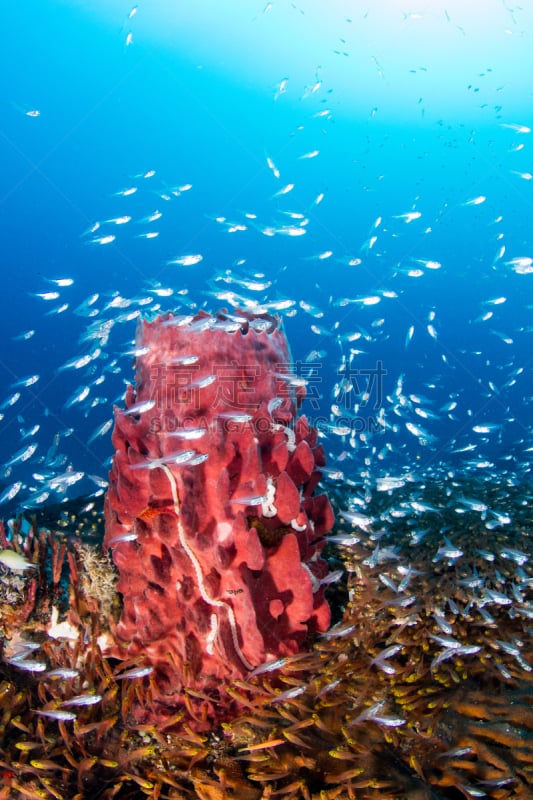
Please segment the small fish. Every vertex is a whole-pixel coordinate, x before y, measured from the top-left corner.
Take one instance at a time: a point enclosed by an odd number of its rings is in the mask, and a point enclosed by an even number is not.
[[[307,232],[306,228],[301,226],[284,226],[279,228],[274,229],[270,229],[274,233],[285,236],[294,237],[298,237],[306,234]],[[266,229],[261,232],[266,233]]]
[[[389,575],[385,574],[380,574],[379,579],[387,588],[391,589],[394,593],[398,593],[398,587]]]
[[[47,281],[60,287],[68,287],[73,285],[75,281],[71,278],[61,278],[59,279],[46,279]]]
[[[105,220],[104,223],[109,224],[114,224],[119,225],[126,224],[132,220],[131,216],[129,216],[125,215],[120,217],[112,218]]]
[[[435,641],[439,644],[447,649],[458,649],[462,647],[462,643],[457,640],[451,636],[446,636],[430,634],[429,637]]]
[[[96,237],[89,240],[89,243],[92,244],[105,245],[111,243],[116,240],[116,235],[106,235],[108,236]]]
[[[61,703],[61,707],[76,706],[88,706],[97,704],[102,699],[102,695],[98,694],[81,694],[73,697],[68,700]]]
[[[517,133],[526,134],[531,133],[531,128],[527,126],[522,124],[510,123],[500,123],[500,127],[503,127],[512,130]]]
[[[4,410],[12,406],[17,403],[21,396],[20,392],[16,392],[11,395],[4,401],[0,405],[0,409]]]
[[[14,571],[24,571],[28,569],[36,569],[37,565],[30,562],[22,555],[13,550],[5,549],[0,551],[0,563]]]
[[[427,269],[436,270],[440,269],[442,267],[442,263],[434,260],[426,259],[413,259],[414,262]]]
[[[163,327],[182,327],[189,324],[194,318],[193,315],[173,315],[168,318],[161,323]],[[169,363],[182,363],[178,360],[170,359]]]
[[[245,424],[252,421],[253,417],[251,414],[241,413],[224,412],[217,415],[218,418],[226,420],[231,423],[236,424]]]
[[[36,742],[24,740],[25,741],[20,741],[15,743],[15,747],[23,752],[27,752],[38,748],[42,748],[43,746],[42,742]]]
[[[108,420],[102,424],[95,429],[87,441],[88,444],[90,444],[98,438],[105,435],[111,428],[113,424],[113,420]]]
[[[481,650],[481,646],[471,645],[460,645],[462,646],[448,648],[444,650],[433,659],[430,666],[431,673],[435,670],[435,668],[445,661],[460,656],[477,654]]]
[[[18,451],[6,462],[6,467],[14,466],[15,464],[24,462],[30,459],[36,451],[38,447],[38,443],[32,443]]]
[[[389,727],[396,727],[405,724],[406,720],[400,718],[386,717],[379,713],[385,704],[385,701],[379,701],[368,708],[363,710],[354,720],[348,723],[349,728],[350,727],[356,724],[370,720]]]
[[[92,475],[87,474],[87,478],[88,478],[94,482],[98,487],[103,489],[107,489],[108,485],[108,481],[96,475]]]
[[[476,552],[485,560],[489,562],[494,562],[495,560],[495,556],[492,552],[485,550],[480,550],[479,548]]]
[[[84,367],[88,365],[92,360],[92,354],[88,354],[78,357],[74,357],[58,368],[58,372],[68,369],[79,369]]]
[[[348,636],[353,633],[356,629],[355,625],[341,624],[337,624],[324,633],[322,634],[322,638],[331,639],[339,637]]]
[[[516,644],[509,642],[505,641],[496,639],[495,641],[501,649],[506,653],[515,657],[521,656],[520,647]]]
[[[183,391],[193,389],[201,389],[206,388],[216,381],[217,376],[213,374],[214,375],[209,375],[192,382],[182,387]]]
[[[339,678],[325,685],[318,693],[315,697],[319,698],[323,696],[337,687],[343,680]]]
[[[392,476],[385,476],[376,479],[376,491],[389,491],[397,489],[403,487],[406,483],[405,479]]]
[[[44,673],[43,677],[55,679],[55,678],[62,679],[66,680],[75,678],[79,676],[79,671],[75,669],[65,668],[57,668],[52,670],[51,670]]]
[[[47,663],[31,659],[21,659],[17,660],[11,659],[6,659],[7,663],[17,667],[19,669],[30,672],[44,672],[47,668]]]
[[[351,547],[360,542],[360,538],[355,536],[342,535],[338,535],[328,536],[327,539],[328,542],[336,544],[340,546]]]
[[[69,303],[65,303],[61,305],[53,308],[48,311],[45,315],[48,316],[54,315],[58,315],[65,312],[69,307]]]
[[[49,488],[56,491],[59,491],[69,486],[72,486],[84,477],[85,473],[81,471],[68,470],[62,474],[49,479],[48,484]]]
[[[0,496],[0,505],[8,502],[12,500],[19,492],[23,485],[21,481],[18,481],[13,484],[5,489]]]
[[[13,337],[12,337],[14,341],[23,341],[28,340],[34,336],[35,334],[35,330],[31,329],[26,331],[25,331]]]
[[[149,215],[138,220],[138,224],[149,224],[160,219],[164,215],[157,209]]]
[[[432,615],[438,626],[442,632],[446,634],[451,635],[453,631],[453,627],[445,618],[442,613],[435,611]]]
[[[37,710],[34,712],[38,715],[46,717],[60,721],[70,721],[76,719],[76,714],[65,710],[55,709],[44,709],[42,710]]]
[[[107,542],[107,547],[111,548],[121,543],[135,541],[138,539],[138,533],[131,531],[117,535]]]
[[[276,659],[261,664],[250,672],[247,677],[250,678],[266,673],[272,672],[282,668],[289,662],[289,657],[284,657]]]
[[[83,237],[96,232],[100,227],[100,222],[96,221],[87,229],[80,235]]]
[[[122,297],[118,292],[115,292],[110,302],[106,305],[104,310],[107,310],[111,308],[128,308],[132,303],[132,299]]]
[[[302,99],[305,99],[310,96],[314,94],[319,90],[322,85],[322,81],[317,78],[317,79],[314,85],[306,88],[304,93]]]
[[[295,686],[273,697],[269,697],[269,703],[274,703],[285,702],[292,699],[296,698],[302,695],[308,688],[304,685],[299,686]]]
[[[156,404],[156,400],[148,400],[146,401],[141,401],[132,405],[127,409],[120,412],[125,416],[131,416],[141,414],[151,410]]]
[[[504,262],[506,266],[509,266],[513,268],[513,270],[519,274],[525,274],[533,271],[533,258],[531,257],[522,256],[514,258],[506,262]]]
[[[375,522],[374,518],[357,511],[349,510],[342,510],[339,514],[340,518],[345,520],[353,525],[366,529]]]
[[[173,465],[185,465],[191,462],[191,460],[197,456],[197,452],[193,450],[184,450],[186,451],[179,452],[129,465],[130,469],[134,470],[141,469],[147,469],[152,470],[168,464]]]
[[[40,649],[40,643],[27,640],[20,640],[15,645],[16,653],[10,657],[10,662],[15,663],[13,662],[19,661],[25,659],[30,652]]]
[[[286,86],[288,79],[284,77],[280,82],[277,88],[274,96],[274,100],[277,100],[282,94],[286,92]],[[263,12],[264,13],[272,8],[272,3],[268,3]],[[278,175],[275,177],[279,177],[279,173]],[[267,157],[267,161],[269,160]]]
[[[114,676],[116,680],[128,679],[141,678],[145,677],[153,673],[154,669],[152,666],[147,666],[143,667],[138,667],[127,670],[118,675]]]
[[[453,545],[451,541],[446,537],[444,537],[445,545],[439,547],[433,561],[435,563],[445,559],[449,561],[455,561],[463,556],[463,551]]]
[[[508,605],[512,605],[512,600],[506,595],[500,592],[486,588],[485,589],[483,600],[488,603],[491,602],[497,605],[505,606]]]
[[[522,566],[529,560],[529,556],[525,553],[519,550],[510,547],[506,547],[499,550],[499,555],[503,558],[515,561],[518,565]]]
[[[472,430],[476,433],[488,434],[496,432],[502,427],[500,424],[494,423],[487,423],[485,424],[481,424],[473,426]]]
[[[21,387],[26,388],[38,382],[40,376],[37,374],[33,375],[22,378],[19,379],[12,384],[12,388],[19,388]]]
[[[399,215],[395,215],[393,218],[402,220],[408,223],[418,219],[422,216],[421,212],[415,211],[411,211],[413,212],[409,212]]]
[[[195,466],[205,462],[209,457],[208,453],[200,453],[186,462],[187,466]]]
[[[471,746],[459,746],[438,755],[437,758],[460,758],[472,754],[474,751]]]
[[[165,434],[165,436],[182,439],[187,441],[199,439],[208,433],[206,428],[185,428],[177,431],[172,431]]]
[[[488,506],[482,501],[475,498],[459,497],[458,501],[464,508],[478,512],[483,513],[488,510]]]
[[[87,398],[90,392],[90,386],[83,386],[75,390],[75,391],[67,400],[64,405],[65,408],[70,408],[75,405],[82,402]]]
[[[375,305],[381,302],[381,297],[378,295],[371,295],[367,296],[358,298],[354,298],[351,302],[360,303],[365,306],[370,306]]]
[[[158,287],[150,290],[148,290],[160,297],[169,297],[173,295],[174,291],[172,288],[166,288],[159,286]]]
[[[268,167],[272,172],[275,178],[279,180],[280,174],[280,173],[276,166],[271,158],[267,156],[266,158]]]
[[[395,717],[380,715],[375,714],[371,719],[379,725],[382,725],[386,727],[399,727],[406,724],[407,720],[403,718],[399,717]]]
[[[384,650],[377,656],[370,661],[371,665],[375,666],[382,670],[386,674],[392,675],[396,673],[396,668],[388,663],[388,659],[395,655],[402,650],[402,645],[392,645]]]
[[[317,589],[321,586],[330,585],[339,581],[344,574],[344,570],[340,569],[329,573],[323,578],[322,578],[317,582],[318,584]]]
[[[284,186],[277,192],[273,195],[271,196],[274,198],[285,195],[292,191],[294,188],[295,184],[293,183],[289,183]]]
[[[199,361],[199,356],[191,355],[187,355],[183,356],[175,357],[169,359],[166,363],[171,366],[176,365],[181,365],[186,366],[194,364]]]
[[[406,422],[405,426],[410,433],[414,436],[417,437],[421,445],[424,446],[430,445],[436,441],[436,437],[420,426],[418,426],[411,422]]]
[[[33,294],[32,296],[38,297],[46,301],[56,300],[60,297],[60,293],[56,291],[49,291],[51,292],[39,293]]]
[[[187,255],[183,256],[167,261],[167,265],[171,265],[192,266],[198,264],[203,260],[203,256],[200,254],[195,254],[193,255]]]
[[[247,496],[239,497],[233,499],[229,501],[231,505],[258,506],[263,504],[267,502],[268,498],[266,495],[251,495]]]
[[[465,578],[456,580],[458,584],[467,588],[472,589],[482,588],[485,582],[485,578],[479,576],[475,567],[474,566],[474,571],[472,576]],[[451,625],[449,631],[451,634]],[[434,613],[434,619],[436,616]]]
[[[47,490],[42,492],[33,494],[27,502],[23,504],[23,508],[31,508],[36,505],[44,503],[49,498],[50,494]]]

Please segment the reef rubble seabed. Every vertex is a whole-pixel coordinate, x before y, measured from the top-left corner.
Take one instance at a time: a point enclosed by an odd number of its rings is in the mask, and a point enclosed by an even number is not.
[[[120,616],[114,568],[97,545],[102,510],[93,508],[85,523],[66,511],[56,527],[41,528],[37,520],[23,533],[20,520],[0,528],[0,798],[110,799],[221,800],[387,798],[426,800],[473,798],[529,798],[533,796],[533,734],[532,551],[527,504],[532,486],[499,487],[471,479],[470,485],[454,488],[429,479],[376,494],[366,507],[367,519],[343,513],[347,489],[338,486],[329,493],[338,517],[324,554],[332,568],[343,567],[343,577],[326,592],[336,620],[328,632],[317,636],[309,651],[291,656],[219,689],[218,702],[239,700],[240,714],[202,734],[195,731],[195,690],[184,690],[184,708],[164,725],[136,724],[131,708],[152,702],[151,674],[138,659],[120,662],[103,654],[107,638]],[[457,515],[452,492],[504,510],[513,523],[490,526],[476,508]],[[372,518],[389,520],[385,526],[370,524]]]

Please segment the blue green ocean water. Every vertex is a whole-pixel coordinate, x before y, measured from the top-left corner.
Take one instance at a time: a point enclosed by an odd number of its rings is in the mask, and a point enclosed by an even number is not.
[[[254,2],[142,3],[29,1],[5,9],[2,40],[1,197],[1,481],[7,495],[20,483],[15,497],[2,501],[8,513],[103,490],[87,474],[106,479],[111,453],[110,433],[99,434],[132,377],[132,351],[137,315],[169,310],[182,314],[240,308],[282,315],[296,370],[307,379],[308,397],[301,408],[320,429],[330,469],[357,483],[363,471],[369,484],[385,475],[416,477],[439,468],[486,482],[527,482],[530,476],[532,383],[531,88],[527,42],[533,23],[530,10],[508,2],[427,4],[416,8],[396,2]],[[71,485],[53,484],[53,478],[70,471],[84,474]]]

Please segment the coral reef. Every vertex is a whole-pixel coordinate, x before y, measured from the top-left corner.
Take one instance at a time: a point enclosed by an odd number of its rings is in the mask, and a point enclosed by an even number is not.
[[[151,704],[155,687],[150,666],[136,660],[124,663],[105,655],[107,619],[94,599],[84,597],[78,545],[69,538],[62,556],[70,572],[56,585],[49,576],[60,574],[58,534],[33,529],[27,537],[15,532],[4,544],[39,566],[36,591],[23,624],[13,608],[13,618],[3,618],[4,635],[0,677],[0,799],[16,800],[44,798],[141,800],[230,800],[336,800],[457,800],[484,797],[494,800],[525,800],[533,794],[533,646],[530,635],[532,608],[532,550],[527,507],[522,499],[532,491],[521,485],[503,492],[484,484],[468,486],[469,495],[513,511],[513,527],[490,529],[476,512],[454,517],[453,502],[438,517],[431,508],[440,507],[445,488],[425,480],[425,490],[417,489],[416,504],[427,511],[412,509],[412,486],[376,498],[374,512],[390,516],[389,530],[343,522],[345,491],[338,489],[339,522],[325,555],[345,565],[346,581],[327,590],[345,598],[342,617],[305,652],[286,657],[219,689],[242,709],[234,718],[201,732],[195,729],[196,700],[202,690],[184,689],[184,707],[166,724],[138,723],[133,712],[137,703]],[[455,551],[443,558],[439,526],[446,526]],[[48,635],[53,607],[60,609],[60,621],[62,638]]]
[[[117,583],[118,577],[109,556],[102,553],[100,548],[95,545],[80,543],[77,548],[77,555],[80,566],[80,574],[81,588],[85,597],[97,600],[100,608],[100,612],[104,618],[108,618],[117,602]]]

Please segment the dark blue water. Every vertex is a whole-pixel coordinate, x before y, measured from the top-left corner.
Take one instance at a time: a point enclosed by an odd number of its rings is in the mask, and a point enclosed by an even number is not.
[[[375,66],[368,58],[359,76],[361,93],[340,91],[325,71],[315,92],[291,85],[277,98],[274,84],[284,78],[284,64],[273,64],[271,91],[245,70],[230,75],[222,56],[204,64],[181,46],[160,45],[143,30],[141,4],[132,45],[126,45],[129,6],[117,4],[115,24],[80,4],[32,2],[8,9],[2,39],[0,245],[3,291],[0,295],[2,402],[13,394],[12,382],[39,373],[36,384],[20,389],[21,399],[2,410],[0,464],[33,440],[39,447],[28,461],[2,468],[1,486],[23,481],[16,501],[26,504],[40,491],[43,476],[72,469],[105,477],[111,450],[110,433],[86,445],[90,436],[111,414],[132,375],[132,359],[123,355],[133,344],[136,320],[117,322],[119,314],[148,310],[158,302],[164,311],[217,310],[229,303],[215,294],[231,290],[264,305],[294,299],[292,309],[281,311],[294,358],[310,382],[302,410],[316,423],[335,424],[334,403],[355,436],[323,431],[331,468],[341,464],[346,476],[356,480],[365,454],[378,475],[445,464],[498,477],[507,469],[521,478],[529,474],[532,415],[531,357],[533,273],[526,259],[533,256],[531,229],[531,104],[527,101],[519,115],[496,77],[481,92],[465,70],[460,107],[437,108],[424,74],[413,76],[421,88],[406,96],[403,116],[368,100],[366,85],[375,82]],[[84,340],[88,327],[114,320],[107,341]],[[260,272],[271,285],[265,292],[253,292],[232,281],[248,280]],[[69,360],[94,351],[102,348],[85,368],[57,370]],[[79,316],[74,309],[96,292],[96,317]],[[50,465],[49,449],[56,434],[72,429],[56,449],[63,459]],[[202,254],[202,262],[190,267],[167,263],[186,254]],[[65,402],[83,386],[91,387],[86,400],[65,408]],[[68,497],[95,489],[85,478],[70,489]],[[128,308],[106,308],[115,293],[132,302]],[[279,229],[303,223],[306,234],[291,237]],[[362,21],[353,36],[353,53],[366,34]],[[164,215],[151,225],[138,222],[158,209]],[[69,277],[74,285],[58,289],[49,280]],[[41,426],[34,436],[22,442],[20,430]],[[157,285],[174,290],[170,297],[155,297]],[[50,301],[34,295],[57,290],[61,297]],[[34,337],[18,342],[13,337],[34,328]],[[116,235],[110,244],[90,243],[93,238]],[[266,160],[269,156],[281,174],[276,179]],[[481,53],[478,72],[487,67],[487,53]],[[337,387],[343,376],[352,386],[351,391]],[[147,231],[158,231],[157,239],[138,238]],[[126,224],[102,222],[130,215]],[[129,196],[116,196],[130,186],[138,190]],[[420,434],[408,430],[408,422],[425,430]],[[405,346],[409,327],[414,326],[413,340]],[[152,291],[152,304],[139,305]],[[274,198],[289,183],[295,188]],[[98,220],[101,228],[83,235]],[[231,232],[231,223],[247,227]],[[404,214],[421,213],[408,222]]]

